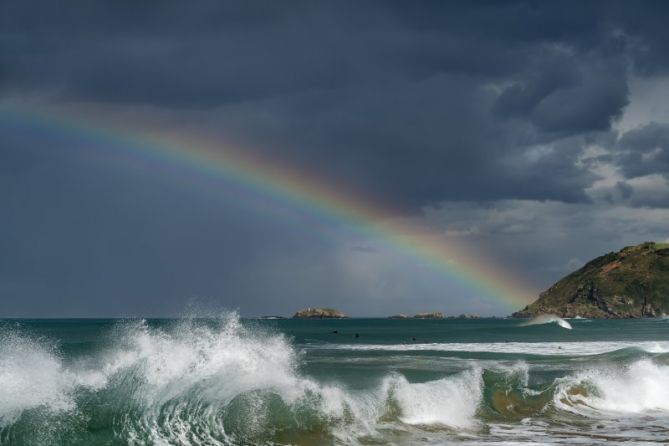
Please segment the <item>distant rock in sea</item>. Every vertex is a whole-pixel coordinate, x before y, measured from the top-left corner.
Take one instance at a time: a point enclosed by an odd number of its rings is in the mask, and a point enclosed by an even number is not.
[[[298,311],[294,314],[293,318],[310,319],[314,318],[319,319],[329,318],[332,319],[341,319],[349,317],[344,313],[339,311],[331,308],[313,308],[309,307]]]
[[[408,315],[404,314],[396,314],[398,315],[393,315],[388,317],[388,319],[408,319],[409,317]]]
[[[514,313],[512,317],[529,318],[544,314],[554,314],[563,318],[625,318],[658,317],[669,312],[669,244],[663,243],[646,242],[639,245],[626,247],[619,251],[606,254],[589,262],[580,269],[563,278],[541,294],[537,300],[520,311]]]
[[[268,315],[266,316],[261,316],[257,317],[257,319],[262,320],[276,320],[285,319],[285,317],[276,315]]]
[[[461,315],[457,316],[457,319],[480,319],[480,316],[477,314],[459,314]]]
[[[418,313],[413,317],[416,319],[444,319],[445,315],[441,312],[420,312],[422,313]]]

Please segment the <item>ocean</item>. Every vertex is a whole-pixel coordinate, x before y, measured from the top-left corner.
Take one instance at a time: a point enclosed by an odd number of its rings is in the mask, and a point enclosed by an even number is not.
[[[14,446],[63,445],[482,445],[518,445],[669,444],[669,321],[657,319],[637,320],[570,320],[573,329],[566,329],[553,322],[529,326],[512,319],[385,320],[381,319],[311,320],[250,320],[227,314],[213,319],[139,320],[0,320],[0,445]]]

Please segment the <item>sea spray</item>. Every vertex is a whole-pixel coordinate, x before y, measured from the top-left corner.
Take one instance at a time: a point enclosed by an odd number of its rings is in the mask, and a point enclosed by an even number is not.
[[[83,388],[95,391],[107,384],[98,372],[84,369],[76,371],[67,368],[59,354],[55,344],[42,339],[4,327],[0,331],[0,445],[35,446],[49,446],[68,443],[63,439],[78,437],[78,431],[86,428],[87,418],[83,416],[77,403],[77,391]]]
[[[397,331],[407,323],[337,321],[339,333],[333,334],[328,321],[281,321],[263,324],[242,321],[234,314],[215,319],[191,319],[176,321],[122,321],[89,331],[97,322],[55,323],[40,334],[20,327],[36,323],[9,324],[0,331],[0,407],[3,417],[0,432],[1,446],[254,445],[330,445],[452,443],[468,441],[518,444],[559,427],[561,435],[577,435],[564,443],[574,444],[584,425],[600,426],[608,433],[624,430],[627,437],[661,442],[659,431],[667,426],[667,343],[654,336],[641,341],[608,339],[595,342],[556,342],[582,334],[549,329],[549,342],[490,342],[513,333],[530,338],[529,331],[518,327],[516,321],[470,322],[478,337],[482,324],[505,324],[509,328],[483,337],[487,342],[403,344],[362,343],[381,328],[398,338]],[[366,324],[375,331],[351,330],[348,324]],[[289,326],[307,342],[277,328]],[[356,332],[362,332],[358,345],[351,340]],[[319,336],[329,341],[316,344],[311,340]],[[454,322],[452,326],[469,327],[469,322]],[[59,330],[64,334],[61,339],[49,335]],[[73,328],[88,327],[82,336]],[[583,416],[594,422],[582,424]],[[627,425],[618,422],[624,415]]]
[[[125,348],[111,356],[120,359],[125,374],[131,373],[137,386],[128,395],[141,410],[139,418],[125,417],[118,433],[131,439],[130,444],[156,443],[189,444],[233,444],[237,442],[269,441],[277,429],[288,426],[275,425],[277,411],[288,411],[307,397],[309,391],[315,392],[319,387],[298,377],[296,353],[286,338],[281,335],[254,332],[242,326],[238,318],[233,315],[211,325],[191,320],[180,323],[169,331],[152,329],[143,323],[131,329],[124,339]]]
[[[185,323],[171,333],[150,330],[143,324],[130,331],[130,346],[116,355],[142,384],[141,389],[134,389],[131,396],[143,407],[139,423],[126,418],[122,427],[124,434],[139,444],[143,441],[189,444],[181,438],[184,432],[206,432],[209,438],[189,436],[190,440],[205,443],[215,438],[222,443],[270,441],[279,437],[299,441],[299,436],[314,432],[350,439],[351,435],[373,435],[376,423],[386,411],[389,399],[394,399],[399,409],[399,419],[409,424],[439,424],[453,428],[472,427],[481,392],[481,371],[473,371],[460,376],[427,383],[411,384],[401,377],[388,378],[376,389],[355,393],[336,384],[323,385],[300,375],[297,370],[297,355],[284,336],[254,333],[241,326],[237,318],[231,317],[218,329]]]
[[[113,347],[100,352],[97,357],[65,364],[58,356],[56,348],[16,335],[5,335],[2,359],[3,418],[5,425],[10,425],[26,410],[40,407],[45,424],[62,411],[71,417],[60,421],[74,423],[96,404],[103,404],[109,413],[106,418],[97,414],[93,417],[111,424],[107,429],[112,437],[127,444],[264,444],[280,440],[300,444],[302,439],[313,435],[347,441],[363,436],[374,436],[377,423],[391,412],[390,419],[411,425],[438,425],[454,429],[473,427],[482,391],[482,371],[478,369],[430,382],[410,383],[403,376],[394,374],[381,381],[376,388],[355,392],[335,383],[324,385],[299,374],[299,355],[284,335],[246,329],[235,315],[213,322],[187,320],[165,329],[152,328],[144,321],[121,322],[111,333]],[[67,441],[65,432],[55,432],[50,441],[73,442],[73,438],[86,438],[85,434],[68,432],[73,437]],[[16,439],[16,431],[8,434]]]
[[[558,380],[554,401],[557,407],[569,411],[592,415],[593,412],[606,413],[642,414],[656,411],[669,412],[669,367],[665,365],[659,365],[649,359],[644,359],[622,367],[614,367],[585,370],[574,375],[565,377]]]
[[[399,409],[399,420],[410,425],[435,425],[452,428],[472,428],[476,426],[475,415],[482,397],[482,370],[474,369],[460,374],[439,380],[421,383],[410,383],[403,377],[398,375],[390,378],[386,385],[389,389],[389,394],[392,399],[397,402]]]
[[[50,411],[65,411],[72,410],[75,405],[70,393],[76,385],[76,376],[70,374],[65,371],[60,359],[56,354],[54,346],[14,333],[6,331],[0,334],[0,426],[12,423],[23,411],[40,407],[45,408]]]

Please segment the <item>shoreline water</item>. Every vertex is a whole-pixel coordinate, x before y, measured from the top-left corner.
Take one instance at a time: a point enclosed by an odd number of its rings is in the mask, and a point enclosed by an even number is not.
[[[664,432],[669,431],[669,350],[666,320],[572,321],[574,330],[565,330],[554,324],[521,326],[519,320],[501,319],[388,320],[384,319],[310,320],[250,320],[228,315],[220,318],[167,320],[2,320],[0,328],[0,445],[100,445],[181,444],[246,445],[435,444],[536,444],[538,438],[546,444],[602,443],[641,444],[666,440]]]

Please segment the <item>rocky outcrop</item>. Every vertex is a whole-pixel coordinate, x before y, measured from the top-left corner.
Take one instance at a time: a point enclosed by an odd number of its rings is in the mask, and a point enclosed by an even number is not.
[[[404,314],[396,314],[398,315],[393,315],[388,317],[388,319],[396,319],[394,320],[401,319],[408,319],[409,317],[408,315]]]
[[[618,252],[612,252],[592,260],[580,269],[562,279],[541,294],[536,301],[512,315],[521,318],[534,317],[540,314],[554,314],[563,317],[608,318],[626,318],[657,317],[669,312],[669,244],[663,243],[646,242],[639,245],[624,248]]]
[[[294,314],[293,318],[311,318],[322,319],[326,318],[337,319],[347,318],[347,315],[341,312],[331,308],[310,308],[303,309],[298,311]]]
[[[441,312],[420,312],[422,313],[418,313],[413,317],[416,319],[444,319],[445,315]]]

